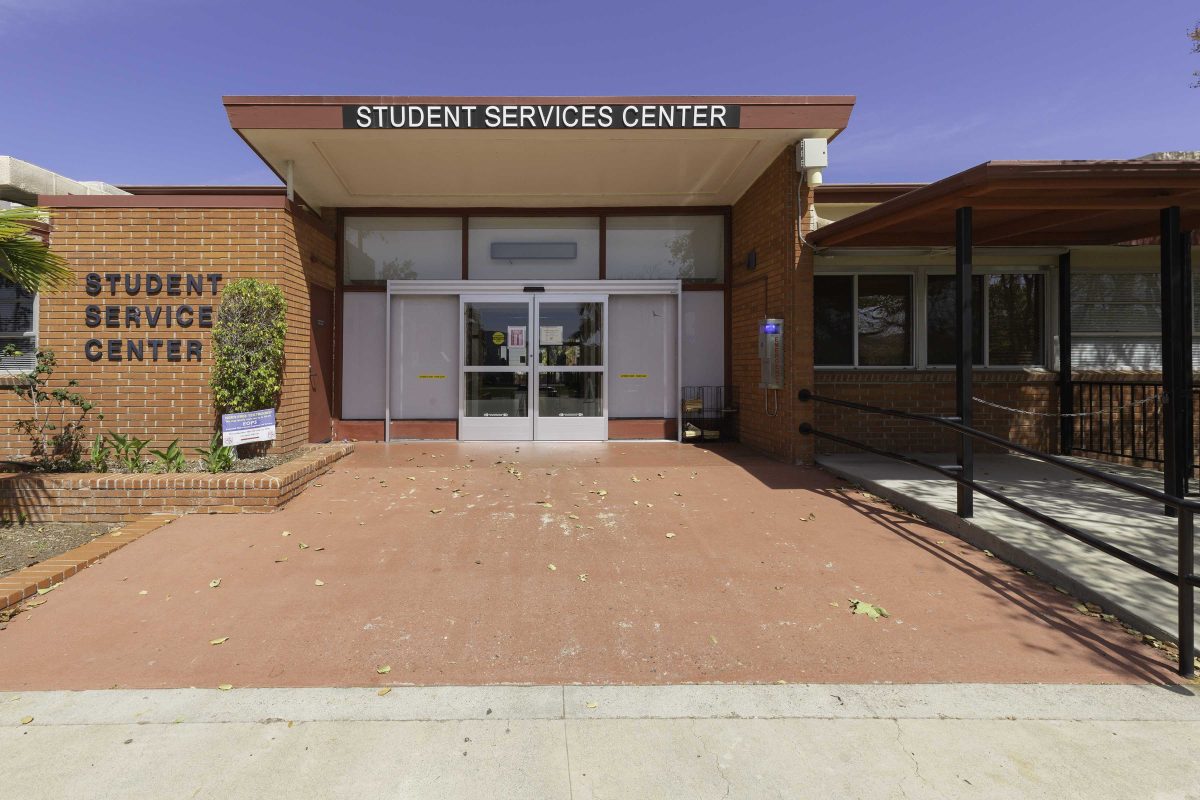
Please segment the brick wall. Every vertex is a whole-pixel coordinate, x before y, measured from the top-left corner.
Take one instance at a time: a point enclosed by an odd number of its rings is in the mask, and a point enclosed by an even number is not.
[[[105,420],[93,424],[93,430],[112,430],[151,439],[154,447],[164,446],[178,436],[190,459],[193,448],[206,444],[217,423],[208,383],[212,361],[211,330],[195,321],[189,328],[165,327],[164,317],[154,329],[145,322],[125,328],[125,306],[211,306],[214,320],[220,303],[206,280],[203,294],[188,296],[185,278],[179,296],[145,296],[146,275],[221,273],[220,288],[238,278],[256,277],[280,284],[288,301],[288,331],[283,395],[278,413],[278,437],[273,449],[286,453],[307,441],[309,334],[308,281],[331,287],[335,284],[333,236],[314,218],[288,208],[282,197],[265,197],[261,207],[177,207],[186,201],[169,195],[161,207],[94,206],[76,207],[54,203],[50,246],[66,258],[77,277],[66,291],[39,297],[39,344],[56,352],[59,364],[52,386],[73,378],[79,381],[78,391],[94,402]],[[195,339],[201,344],[200,360],[187,361],[187,344],[183,344],[179,361],[169,361],[165,345],[154,362],[149,344],[143,344],[143,361],[129,360],[123,343],[120,361],[89,361],[85,356],[84,343],[91,339]],[[4,392],[0,396],[0,455],[11,457],[25,455],[28,447],[12,426],[26,412],[13,395]],[[86,307],[118,305],[120,327],[87,326]],[[138,295],[126,295],[123,282],[112,296],[104,274],[137,275],[143,283]],[[85,275],[98,272],[102,280],[99,297],[86,293]],[[130,200],[118,197],[104,202],[148,202],[144,195]]]
[[[806,267],[799,261],[798,232],[798,184],[794,164],[794,148],[786,148],[733,207],[732,220],[731,335],[732,379],[739,401],[739,437],[742,442],[782,460],[791,461],[805,457],[807,444],[798,440],[795,401],[796,388],[811,371],[811,261]],[[785,388],[771,393],[759,388],[760,366],[757,350],[757,321],[765,316],[785,319]],[[755,251],[757,266],[752,272],[745,266],[749,252]]]
[[[848,370],[817,370],[813,384],[815,393],[859,403],[931,415],[950,415],[955,412],[953,370],[894,371]],[[902,452],[947,452],[955,449],[956,435],[939,426],[861,412],[820,403],[813,403],[814,425],[818,429],[849,438],[877,447]],[[1041,371],[980,371],[974,374],[975,396],[1008,407],[1044,413],[1058,413],[1057,373]],[[1015,414],[976,403],[973,409],[975,427],[1027,446],[1051,452],[1057,452],[1058,427],[1056,418]],[[842,452],[852,450],[827,441],[819,441],[814,443],[818,452]]]

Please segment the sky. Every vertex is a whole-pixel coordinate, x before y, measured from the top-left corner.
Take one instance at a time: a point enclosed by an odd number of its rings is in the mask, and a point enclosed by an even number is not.
[[[1160,150],[1200,150],[1200,88],[1191,88],[1200,57],[1192,52],[1186,33],[1200,18],[1198,0],[950,2],[692,0],[672,3],[645,0],[580,3],[525,0],[394,2],[334,0],[0,0],[0,32],[5,64],[0,101],[0,151],[74,178],[122,184],[275,184],[276,179],[229,127],[221,102],[222,95],[263,94],[529,95],[856,94],[850,127],[831,144],[826,182],[930,181],[992,159],[1129,158]]]

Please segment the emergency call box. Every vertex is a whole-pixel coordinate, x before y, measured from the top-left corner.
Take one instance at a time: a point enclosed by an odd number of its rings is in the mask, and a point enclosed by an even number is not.
[[[758,351],[761,369],[760,388],[775,389],[784,388],[784,355],[783,344],[784,320],[776,318],[767,318],[759,321],[758,332]]]

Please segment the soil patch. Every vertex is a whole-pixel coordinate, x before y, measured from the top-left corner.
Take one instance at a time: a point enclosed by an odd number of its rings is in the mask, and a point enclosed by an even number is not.
[[[12,525],[0,525],[0,576],[46,560],[89,542],[118,526],[108,523],[61,523],[47,522],[34,524]]]

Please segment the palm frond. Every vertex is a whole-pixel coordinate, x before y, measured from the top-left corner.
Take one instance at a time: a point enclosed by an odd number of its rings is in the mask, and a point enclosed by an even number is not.
[[[36,207],[15,207],[0,210],[0,276],[9,280],[30,292],[46,292],[64,289],[70,283],[73,274],[64,258],[30,233],[30,225],[47,219],[50,212]]]

